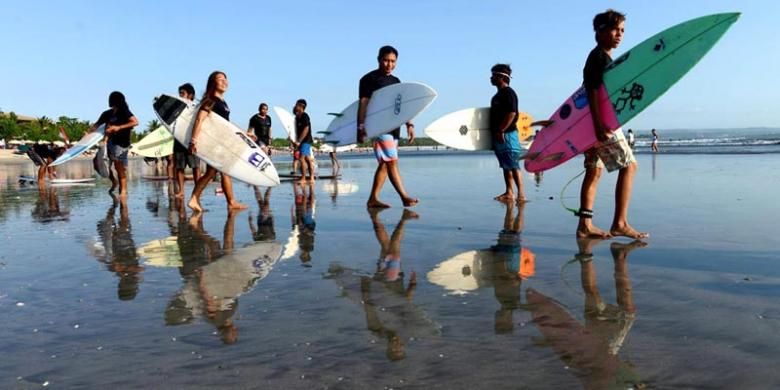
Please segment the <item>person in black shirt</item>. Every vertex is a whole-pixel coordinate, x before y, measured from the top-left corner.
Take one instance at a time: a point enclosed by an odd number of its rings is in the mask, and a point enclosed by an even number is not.
[[[374,149],[378,164],[375,174],[370,197],[367,202],[367,208],[387,208],[391,206],[378,200],[379,195],[386,179],[389,177],[392,184],[401,198],[404,207],[410,207],[416,205],[419,200],[410,196],[405,190],[398,166],[398,140],[400,136],[400,129],[396,129],[391,132],[380,136],[374,139]],[[391,74],[395,70],[398,54],[397,50],[391,46],[384,46],[379,49],[378,59],[378,69],[369,72],[360,79],[359,88],[359,106],[357,118],[357,139],[359,143],[364,142],[367,135],[364,126],[368,104],[374,91],[389,85],[400,83],[399,79]],[[409,144],[413,143],[415,137],[414,132],[414,126],[411,121],[406,123]]]
[[[293,109],[295,116],[296,140],[293,144],[299,152],[300,156],[302,175],[300,181],[302,183],[306,181],[308,171],[308,182],[314,182],[314,160],[312,147],[313,141],[310,117],[305,111],[307,104],[306,99],[299,99]]]
[[[513,182],[517,188],[517,201],[521,203],[526,201],[524,194],[520,164],[521,150],[516,122],[518,113],[518,101],[516,93],[509,85],[512,71],[510,66],[506,64],[497,64],[491,68],[491,84],[497,88],[497,92],[491,100],[490,113],[490,129],[493,136],[493,149],[503,172],[506,192],[493,198],[500,201],[515,202],[515,195],[513,189]]]
[[[260,103],[258,110],[258,114],[254,115],[250,118],[247,132],[255,141],[260,143],[260,145],[270,158],[271,152],[271,127],[272,123],[271,118],[268,114],[268,105],[265,103]]]
[[[138,125],[138,121],[129,108],[124,95],[121,92],[115,91],[109,95],[109,103],[110,109],[103,112],[98,119],[91,127],[90,132],[95,131],[100,125],[106,124],[105,133],[107,141],[108,158],[114,163],[114,167],[117,172],[120,195],[120,197],[127,197],[127,179],[126,172],[128,152],[130,148],[130,137],[133,128]],[[109,193],[113,193],[117,185],[117,181],[114,177],[113,173],[109,167],[109,177],[112,183]]]
[[[200,176],[200,162],[199,158],[189,151],[187,147],[183,145],[178,141],[174,140],[174,156],[176,179],[175,197],[183,199],[184,195],[185,170],[188,166],[192,169],[193,175],[193,179],[196,183]],[[179,96],[188,101],[194,101],[195,97],[195,91],[193,86],[189,83],[185,83],[179,87]]]
[[[612,236],[624,236],[636,239],[646,238],[649,234],[637,231],[629,225],[627,218],[628,208],[637,165],[633,153],[624,136],[621,129],[611,129],[607,127],[605,118],[602,118],[598,93],[604,82],[604,74],[611,61],[611,53],[621,42],[624,32],[625,15],[610,9],[594,16],[593,23],[597,45],[590,53],[583,70],[583,86],[587,94],[595,134],[599,142],[592,148],[585,152],[585,177],[582,184],[580,197],[581,203],[578,213],[579,221],[576,233],[577,238],[608,238]],[[598,183],[603,165],[610,171],[620,169],[615,191],[615,212],[609,233],[593,226],[592,219]]]
[[[212,112],[228,120],[230,111],[227,103],[223,100],[224,94],[228,87],[228,83],[226,75],[220,71],[214,71],[210,75],[207,81],[207,85],[193,127],[189,148],[192,153],[196,153],[197,149],[198,136],[200,132],[202,123],[208,115]],[[206,172],[200,177],[196,183],[188,205],[190,208],[197,212],[203,211],[199,198],[206,186],[213,180],[218,171],[212,166],[208,166]],[[246,209],[247,206],[235,200],[232,185],[232,181],[228,175],[221,173],[221,180],[222,188],[226,199],[228,209],[233,210]]]

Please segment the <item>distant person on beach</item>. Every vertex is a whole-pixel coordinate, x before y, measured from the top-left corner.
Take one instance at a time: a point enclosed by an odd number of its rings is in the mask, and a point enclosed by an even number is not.
[[[338,175],[340,171],[340,164],[335,149],[329,152],[329,156],[332,166],[332,173],[334,177]]]
[[[652,129],[651,131],[652,135],[652,139],[651,148],[652,152],[656,153],[659,152],[658,143],[658,135],[655,129]]]
[[[581,204],[578,213],[579,221],[576,233],[577,237],[609,238],[611,236],[624,236],[636,239],[645,238],[649,234],[637,231],[628,224],[627,217],[633,182],[637,166],[635,158],[621,130],[608,128],[599,115],[592,115],[595,134],[599,141],[594,147],[585,152],[584,164],[586,172],[583,180],[580,197]],[[594,16],[593,23],[597,45],[590,53],[583,70],[583,84],[586,90],[591,113],[600,113],[600,103],[596,93],[603,83],[604,70],[611,62],[611,53],[621,42],[624,32],[625,15],[610,9]],[[603,166],[610,172],[619,170],[615,193],[615,210],[612,224],[609,233],[600,229],[592,224],[593,210],[599,180]]]
[[[306,181],[312,182],[314,181],[314,159],[312,151],[313,141],[310,116],[305,111],[307,104],[306,99],[298,99],[293,109],[295,116],[296,141],[294,144],[300,155],[299,156],[302,171],[300,181],[302,183]]]
[[[497,64],[491,68],[490,82],[498,90],[491,100],[490,113],[490,128],[493,138],[492,146],[500,167],[503,171],[503,175],[505,186],[505,192],[495,197],[496,201],[515,202],[514,184],[517,188],[517,202],[521,203],[526,201],[523,189],[522,177],[520,167],[520,159],[522,151],[519,140],[517,127],[518,101],[516,93],[509,85],[512,71],[510,66],[506,64]]]
[[[247,133],[257,142],[259,142],[261,147],[268,156],[270,157],[272,153],[271,148],[271,129],[272,123],[271,118],[268,114],[268,105],[265,103],[261,103],[258,108],[258,113],[254,115],[250,118]]]
[[[106,124],[105,135],[107,139],[107,153],[110,161],[112,161],[118,176],[118,180],[120,197],[127,197],[127,178],[126,169],[128,162],[128,152],[130,148],[130,138],[133,128],[138,125],[138,121],[129,108],[124,95],[120,92],[114,91],[109,96],[108,100],[110,109],[103,112],[98,119],[89,129],[90,132],[94,131],[100,126]],[[111,169],[109,167],[109,177],[112,183],[109,193],[113,193],[117,186],[117,182]]]
[[[174,155],[176,184],[175,193],[175,197],[183,199],[184,195],[185,170],[188,166],[192,169],[193,175],[193,179],[196,183],[200,176],[200,159],[192,153],[187,147],[174,139]],[[195,88],[189,83],[185,83],[179,87],[178,91],[181,98],[191,102],[195,100]]]
[[[630,147],[633,149],[635,145],[635,136],[632,130],[633,129],[629,129],[627,133],[627,138],[629,146]]]
[[[411,197],[405,190],[398,166],[398,141],[400,137],[400,129],[398,128],[374,139],[373,146],[378,165],[375,173],[370,196],[367,202],[367,207],[387,208],[391,206],[379,200],[379,195],[387,177],[401,198],[404,207],[412,207],[418,203],[419,199]],[[398,52],[393,46],[384,46],[379,49],[378,58],[378,68],[364,75],[359,81],[359,107],[357,117],[357,143],[364,143],[367,136],[365,128],[365,120],[367,108],[373,92],[385,86],[400,83],[400,79],[391,74],[396,66]],[[415,138],[414,127],[411,121],[406,123],[408,143],[412,144]]]
[[[226,120],[229,120],[230,110],[227,104],[223,99],[224,95],[228,88],[228,81],[225,73],[218,71],[214,71],[210,75],[207,81],[207,85],[193,126],[191,139],[189,149],[193,154],[197,152],[197,148],[198,138],[201,128],[203,122],[210,113],[213,113],[220,116]],[[196,183],[188,205],[190,208],[197,212],[203,211],[200,201],[200,196],[207,185],[215,178],[217,171],[215,168],[209,165],[205,173],[200,177]],[[229,210],[247,209],[247,206],[237,201],[234,196],[232,184],[232,181],[228,175],[221,173],[221,181],[223,192],[227,202],[227,206]]]

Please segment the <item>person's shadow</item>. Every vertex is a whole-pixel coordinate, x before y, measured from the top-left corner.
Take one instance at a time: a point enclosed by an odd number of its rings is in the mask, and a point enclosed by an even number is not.
[[[534,289],[527,289],[526,298],[534,322],[544,338],[538,341],[538,345],[552,348],[579,378],[586,389],[594,389],[638,387],[644,386],[632,364],[619,358],[619,351],[625,342],[636,317],[636,313],[630,279],[628,273],[628,256],[633,250],[648,245],[640,240],[626,244],[617,242],[610,243],[610,249],[614,263],[614,276],[617,299],[617,305],[605,303],[602,299],[597,285],[596,272],[592,248],[602,240],[586,239],[577,240],[579,250],[572,261],[580,264],[581,283],[584,296],[584,324],[580,323],[562,304]]]

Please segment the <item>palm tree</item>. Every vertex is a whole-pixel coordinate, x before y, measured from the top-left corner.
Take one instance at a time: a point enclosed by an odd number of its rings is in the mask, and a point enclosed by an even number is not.
[[[155,130],[161,126],[161,122],[156,119],[154,119],[147,122],[146,128],[144,132],[144,135],[148,134]]]

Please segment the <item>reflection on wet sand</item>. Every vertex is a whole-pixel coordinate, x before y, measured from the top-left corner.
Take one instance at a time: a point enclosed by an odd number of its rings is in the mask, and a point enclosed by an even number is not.
[[[520,307],[521,281],[534,275],[535,256],[530,249],[522,245],[522,233],[524,226],[523,212],[525,204],[517,205],[513,202],[504,203],[506,208],[502,226],[495,244],[487,249],[465,252],[441,263],[427,275],[428,280],[445,288],[453,293],[462,294],[482,288],[493,287],[495,296],[500,308],[496,311],[494,329],[496,333],[508,333],[514,330],[513,312]]]
[[[97,230],[102,246],[96,251],[95,255],[99,261],[105,263],[108,270],[115,273],[119,279],[117,290],[119,300],[132,300],[137,296],[142,279],[140,274],[145,270],[140,264],[132,234],[132,229],[126,199],[112,196],[113,201],[106,214],[105,218],[97,221]],[[120,210],[118,222],[114,219],[117,206]]]
[[[260,242],[272,241],[276,240],[276,235],[274,223],[274,218],[270,206],[271,187],[266,188],[264,196],[259,187],[255,186],[254,189],[255,197],[259,208],[256,225],[254,225],[252,213],[250,211],[248,220],[250,230],[255,241]]]
[[[339,286],[344,296],[361,305],[365,312],[366,326],[375,336],[386,340],[386,355],[389,360],[394,361],[404,359],[406,355],[405,341],[439,335],[440,327],[427,316],[424,311],[411,303],[417,285],[416,273],[412,271],[406,284],[401,264],[401,243],[404,233],[404,227],[407,221],[420,217],[409,209],[404,210],[401,218],[390,237],[387,232],[378,215],[383,209],[368,209],[370,214],[376,237],[380,245],[380,253],[375,272],[372,276],[335,264],[330,265],[326,278],[333,279]]]
[[[183,263],[179,270],[184,282],[181,290],[172,297],[165,311],[165,325],[179,325],[193,322],[195,318],[200,317],[215,327],[223,343],[232,344],[238,342],[238,329],[233,320],[238,308],[238,297],[253,290],[257,283],[267,276],[281,256],[281,246],[275,242],[264,242],[237,249],[233,249],[236,212],[229,212],[223,230],[223,245],[216,239],[206,233],[203,227],[203,213],[196,213],[185,223],[186,213],[181,201],[176,201],[179,208],[178,241]]]
[[[591,250],[598,240],[578,240],[579,251],[574,260],[580,263],[582,289],[584,293],[584,312],[585,324],[583,325],[558,302],[533,289],[527,289],[526,298],[532,314],[534,323],[543,335],[544,341],[539,345],[552,348],[580,379],[585,389],[628,388],[641,388],[645,386],[631,363],[620,359],[618,355],[637,316],[628,271],[628,255],[632,250],[647,245],[640,241],[624,244],[616,242],[611,243],[610,248],[614,263],[614,274],[617,297],[617,306],[603,302],[596,281],[596,271]]]
[[[304,184],[294,183],[295,205],[295,212],[293,222],[293,231],[297,226],[298,236],[298,241],[300,253],[299,257],[303,265],[307,267],[311,267],[311,254],[314,249],[314,243],[316,223],[315,219],[316,201],[314,187],[313,183]]]
[[[38,186],[38,198],[31,212],[33,220],[42,223],[46,223],[54,221],[69,221],[70,214],[70,210],[66,209],[61,209],[60,207],[57,189],[53,187],[48,187],[41,182]]]

